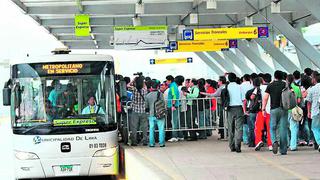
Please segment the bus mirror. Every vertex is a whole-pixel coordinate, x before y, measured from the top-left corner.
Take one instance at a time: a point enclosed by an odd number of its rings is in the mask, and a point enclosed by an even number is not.
[[[127,97],[127,93],[126,82],[123,80],[122,79],[119,83],[120,91],[120,95],[121,101],[126,101]]]
[[[9,87],[5,87],[3,90],[3,106],[10,106],[11,104],[11,89]]]

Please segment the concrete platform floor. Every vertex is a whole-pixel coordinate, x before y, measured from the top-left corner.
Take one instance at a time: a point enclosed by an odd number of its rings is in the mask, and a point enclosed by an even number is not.
[[[281,180],[288,179],[320,179],[320,153],[309,147],[299,147],[299,150],[295,152],[288,152],[287,156],[275,155],[265,147],[259,152],[254,151],[254,149],[246,146],[242,146],[242,153],[230,152],[227,141],[218,141],[216,135],[205,140],[200,140],[193,142],[186,141],[174,143],[167,142],[165,148],[156,147],[152,148],[140,146],[126,149],[128,151],[134,151],[141,156],[143,160],[156,167],[157,171],[161,171],[166,174],[167,179],[205,180],[209,179],[223,180],[221,179],[240,180],[271,179],[273,180],[277,179]]]

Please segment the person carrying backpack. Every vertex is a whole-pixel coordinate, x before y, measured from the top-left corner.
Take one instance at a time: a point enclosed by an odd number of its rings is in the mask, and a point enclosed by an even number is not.
[[[294,112],[297,112],[292,110],[295,108],[299,108],[298,105],[300,104],[302,96],[301,92],[300,87],[295,84],[294,81],[294,77],[291,73],[287,78],[287,95],[283,90],[282,104],[287,104],[287,106],[283,108],[289,107],[288,108],[288,118],[290,125],[291,138],[290,141],[290,146],[289,146],[291,151],[296,151],[297,149],[298,136],[299,128],[299,123],[301,119],[295,119],[293,115]]]
[[[159,143],[160,147],[165,147],[165,123],[166,109],[163,94],[159,91],[160,83],[152,79],[150,91],[146,96],[146,107],[148,107],[150,111],[149,112],[149,147],[155,147],[155,140],[154,136],[155,128],[156,124],[158,126],[159,134]]]
[[[288,133],[288,111],[283,109],[281,106],[281,98],[283,89],[286,87],[286,82],[282,81],[283,77],[283,73],[280,71],[275,71],[274,76],[274,81],[268,85],[264,95],[263,100],[262,111],[264,116],[266,116],[266,107],[270,96],[271,99],[270,108],[271,106],[270,119],[270,131],[272,143],[272,150],[274,154],[278,154],[279,142],[280,144],[280,151],[281,155],[286,155],[287,153],[287,147],[288,141],[287,137]]]
[[[249,119],[248,124],[249,130],[248,139],[249,147],[255,147],[255,126],[257,115],[257,113],[261,110],[262,104],[262,99],[261,90],[260,88],[261,82],[260,78],[256,78],[253,80],[253,84],[254,88],[250,90],[246,93],[246,99],[249,103]],[[259,145],[259,146],[263,145],[263,143]]]

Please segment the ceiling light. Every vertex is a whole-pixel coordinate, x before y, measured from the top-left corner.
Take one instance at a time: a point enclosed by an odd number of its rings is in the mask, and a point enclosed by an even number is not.
[[[207,0],[206,3],[207,9],[216,9],[217,7],[217,1],[215,0]]]

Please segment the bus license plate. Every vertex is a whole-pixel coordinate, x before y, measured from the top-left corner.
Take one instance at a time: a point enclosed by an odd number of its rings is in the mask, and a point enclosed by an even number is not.
[[[63,173],[72,173],[73,171],[73,165],[60,165],[60,171]]]

